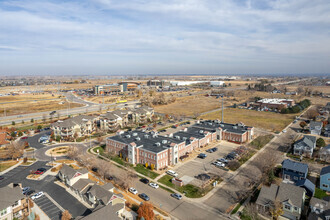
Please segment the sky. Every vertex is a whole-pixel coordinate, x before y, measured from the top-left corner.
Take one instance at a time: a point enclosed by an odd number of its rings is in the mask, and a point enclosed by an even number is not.
[[[269,74],[273,75],[282,74],[330,73],[330,0],[324,0],[126,0],[28,0],[20,1],[0,0],[0,75],[41,74],[159,74]]]

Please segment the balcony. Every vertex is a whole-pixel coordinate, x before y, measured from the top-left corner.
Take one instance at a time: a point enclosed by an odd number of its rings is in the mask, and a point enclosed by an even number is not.
[[[74,134],[71,132],[64,132],[66,133],[61,132],[61,136],[66,136],[64,137],[68,136],[72,136]]]

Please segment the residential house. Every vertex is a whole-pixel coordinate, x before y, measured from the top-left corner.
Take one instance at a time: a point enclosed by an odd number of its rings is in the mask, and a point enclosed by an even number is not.
[[[330,137],[330,124],[327,124],[324,129],[324,136],[326,137]]]
[[[328,102],[324,108],[324,110],[328,111],[329,113],[330,111],[330,102]]]
[[[307,178],[308,170],[308,165],[303,163],[296,162],[288,159],[287,159],[282,162],[282,176],[283,180],[290,182],[296,183],[299,180],[305,179]]]
[[[324,147],[319,150],[319,156],[320,160],[327,162],[330,162],[330,144]]]
[[[118,204],[111,205],[101,206],[97,208],[90,214],[86,216],[80,216],[75,219],[80,220],[89,220],[104,219],[119,220],[128,219],[133,220],[133,218],[127,218],[124,216],[125,210],[125,203],[116,203]]]
[[[26,218],[29,214],[28,204],[28,200],[26,198],[22,193],[22,190],[20,186],[16,184],[10,184],[10,185],[0,188],[0,220],[4,220],[21,219]]]
[[[310,197],[313,197],[315,192],[315,184],[314,184],[308,179],[301,179],[303,180],[298,180],[295,185],[303,188],[306,190],[306,195]]]
[[[273,184],[269,187],[265,186],[262,187],[256,202],[257,207],[260,213],[266,213],[277,204],[275,203],[278,202],[283,206],[283,212],[282,216],[288,219],[296,220],[300,218],[303,211],[305,198],[305,189],[294,185],[282,182],[279,186]]]
[[[322,127],[323,127],[323,123],[319,121],[311,121],[309,125],[309,129],[311,134],[317,135],[321,135]]]
[[[90,187],[89,188],[86,193],[86,196],[90,205],[92,205],[95,209],[95,207],[100,206],[109,205],[110,203],[114,205],[114,204],[121,203],[125,203],[125,200],[121,194],[116,194],[113,192],[113,188],[114,188],[112,184],[108,185],[108,184],[102,186],[94,184]]]
[[[316,137],[314,136],[305,135],[303,138],[295,142],[294,145],[293,153],[296,155],[304,155],[308,157],[312,157],[313,152],[316,146]]]
[[[312,197],[309,204],[310,210],[310,212],[308,216],[308,220],[329,220],[330,218],[330,203],[329,201],[330,197],[327,197],[328,201],[324,200],[313,197]]]
[[[68,186],[73,186],[78,180],[83,179],[88,179],[88,171],[86,168],[78,169],[77,170],[65,164],[63,164],[61,169],[58,173],[58,178]]]
[[[324,167],[321,169],[320,176],[320,189],[324,190],[325,191],[330,192],[330,166],[326,166],[328,167]]]
[[[63,139],[69,139],[90,135],[96,130],[96,119],[98,119],[94,116],[83,115],[79,115],[65,120],[64,121],[60,120],[56,122],[51,124],[51,128],[54,133],[55,136],[59,136]]]

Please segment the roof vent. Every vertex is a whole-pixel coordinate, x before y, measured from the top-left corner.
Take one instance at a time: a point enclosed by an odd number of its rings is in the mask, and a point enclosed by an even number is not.
[[[150,136],[147,134],[145,134],[144,137],[147,138]]]
[[[183,140],[186,141],[187,139],[187,137],[183,137]]]
[[[237,129],[237,126],[233,126],[233,129]]]
[[[157,143],[154,144],[159,147],[161,145],[158,141]]]
[[[180,140],[180,136],[176,135],[175,138],[178,138],[176,139]]]
[[[211,126],[212,124],[210,121],[209,125]]]
[[[133,136],[137,136],[137,133],[133,133]]]
[[[132,136],[130,135],[126,135],[126,138],[130,138]]]
[[[172,137],[173,137],[173,133],[172,133],[167,136]]]
[[[205,131],[201,130],[199,132],[200,134],[204,134],[202,133]]]
[[[184,128],[184,132],[187,132],[187,128]]]
[[[134,140],[139,141],[142,139],[139,137],[138,137]]]
[[[220,127],[224,127],[224,124],[220,124]]]
[[[162,140],[162,143],[165,144],[167,143],[167,140]]]

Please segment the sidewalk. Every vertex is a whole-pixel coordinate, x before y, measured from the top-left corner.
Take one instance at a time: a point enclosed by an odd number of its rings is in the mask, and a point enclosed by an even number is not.
[[[20,160],[18,163],[5,170],[1,172],[0,171],[0,175],[2,175],[14,169],[19,166],[23,163],[23,160]]]

